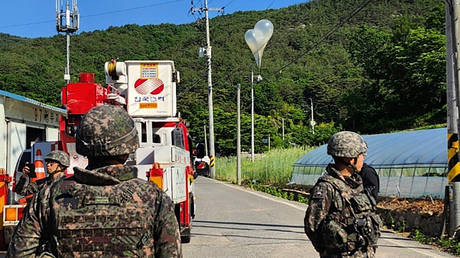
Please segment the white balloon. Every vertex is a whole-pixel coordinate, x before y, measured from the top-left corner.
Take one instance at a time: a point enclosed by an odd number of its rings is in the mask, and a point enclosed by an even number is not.
[[[253,55],[254,55],[257,66],[260,68],[261,64],[261,61],[264,49],[265,48],[273,33],[273,25],[270,21],[266,19],[262,19],[256,23],[254,29],[248,30],[245,35],[245,39]]]
[[[246,42],[248,45],[250,49],[253,54],[257,52],[258,48],[258,43],[255,36],[255,32],[252,28],[245,33],[245,38]]]
[[[257,22],[254,28],[256,36],[256,39],[260,40],[266,44],[269,40],[271,37],[273,33],[273,24],[268,20],[264,19]]]

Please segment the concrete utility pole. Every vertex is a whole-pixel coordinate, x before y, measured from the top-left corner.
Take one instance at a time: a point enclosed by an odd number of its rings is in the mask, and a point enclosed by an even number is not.
[[[460,14],[460,0],[445,0],[446,6],[446,37],[447,45],[446,49],[447,91],[447,119],[448,127],[448,177],[449,185],[446,189],[446,196],[449,197],[449,227],[448,232],[451,237],[456,233],[457,228],[460,224],[460,177],[458,176],[460,172],[459,155],[458,129],[460,120],[458,111],[460,106],[459,93],[459,73],[458,66],[460,59],[458,52],[460,45],[460,41],[458,37],[460,33],[460,26],[459,22]]]
[[[251,161],[254,162],[254,80],[253,69],[251,72]]]
[[[316,122],[314,120],[314,114],[313,103],[312,98],[308,98],[310,99],[311,107],[311,119],[310,124],[312,128],[312,132],[314,135],[315,131],[314,133],[314,127],[316,124]]]
[[[197,11],[205,11],[206,31],[206,41],[207,43],[206,52],[208,67],[208,98],[209,120],[209,141],[210,161],[211,159],[210,168],[210,174],[211,178],[215,178],[215,168],[214,163],[215,155],[214,132],[213,108],[212,77],[212,68],[211,64],[212,50],[210,43],[209,18],[208,11],[222,11],[222,8],[208,8],[208,1],[206,0],[204,2],[204,8],[192,8],[192,12]]]
[[[240,90],[241,86],[239,83],[237,86],[237,181],[238,185],[241,185],[241,116],[241,111]]]
[[[205,153],[207,157],[208,155],[208,149],[207,136],[206,129],[206,125],[204,125],[204,139],[205,143],[204,141],[205,147]]]
[[[268,140],[268,151],[270,151],[271,147],[271,136],[269,133]]]
[[[282,118],[282,135],[283,145],[284,143],[285,136],[284,125],[284,118]]]

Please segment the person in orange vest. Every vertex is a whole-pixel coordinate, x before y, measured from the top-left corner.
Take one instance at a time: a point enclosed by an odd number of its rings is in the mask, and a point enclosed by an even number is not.
[[[69,156],[65,151],[56,150],[52,151],[45,156],[45,160],[48,174],[48,177],[43,178],[39,179],[32,183],[28,183],[27,177],[31,177],[31,166],[26,164],[22,170],[22,175],[19,180],[15,187],[15,192],[21,195],[26,196],[39,192],[44,185],[49,185],[53,182],[56,181],[64,176],[64,172],[70,164],[70,160]]]

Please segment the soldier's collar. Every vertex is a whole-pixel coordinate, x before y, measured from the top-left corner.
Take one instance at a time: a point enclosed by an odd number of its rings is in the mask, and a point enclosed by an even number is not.
[[[92,170],[89,170],[76,167],[74,169],[74,174],[76,181],[81,183],[93,185],[114,185],[120,183],[120,182],[129,180],[137,177],[137,170],[135,167],[125,166],[120,166],[112,165],[110,166],[103,167]]]

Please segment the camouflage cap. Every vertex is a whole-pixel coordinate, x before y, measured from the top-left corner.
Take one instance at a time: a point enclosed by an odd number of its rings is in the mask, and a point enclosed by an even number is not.
[[[45,161],[52,160],[50,161],[55,161],[62,165],[62,166],[69,167],[70,163],[70,159],[68,154],[66,152],[59,150],[55,150],[53,151],[52,151],[45,156]]]
[[[367,152],[367,145],[363,138],[358,134],[354,132],[348,131],[342,131],[335,134],[329,139],[327,149],[327,154],[338,157],[343,157],[354,158],[358,156],[359,154]]]
[[[109,105],[103,105],[92,108],[83,118],[77,130],[76,137],[76,147],[77,153],[87,156],[92,156],[96,157],[103,156],[114,156],[133,153],[138,147],[138,137],[136,128],[133,120],[123,108],[119,106]]]

